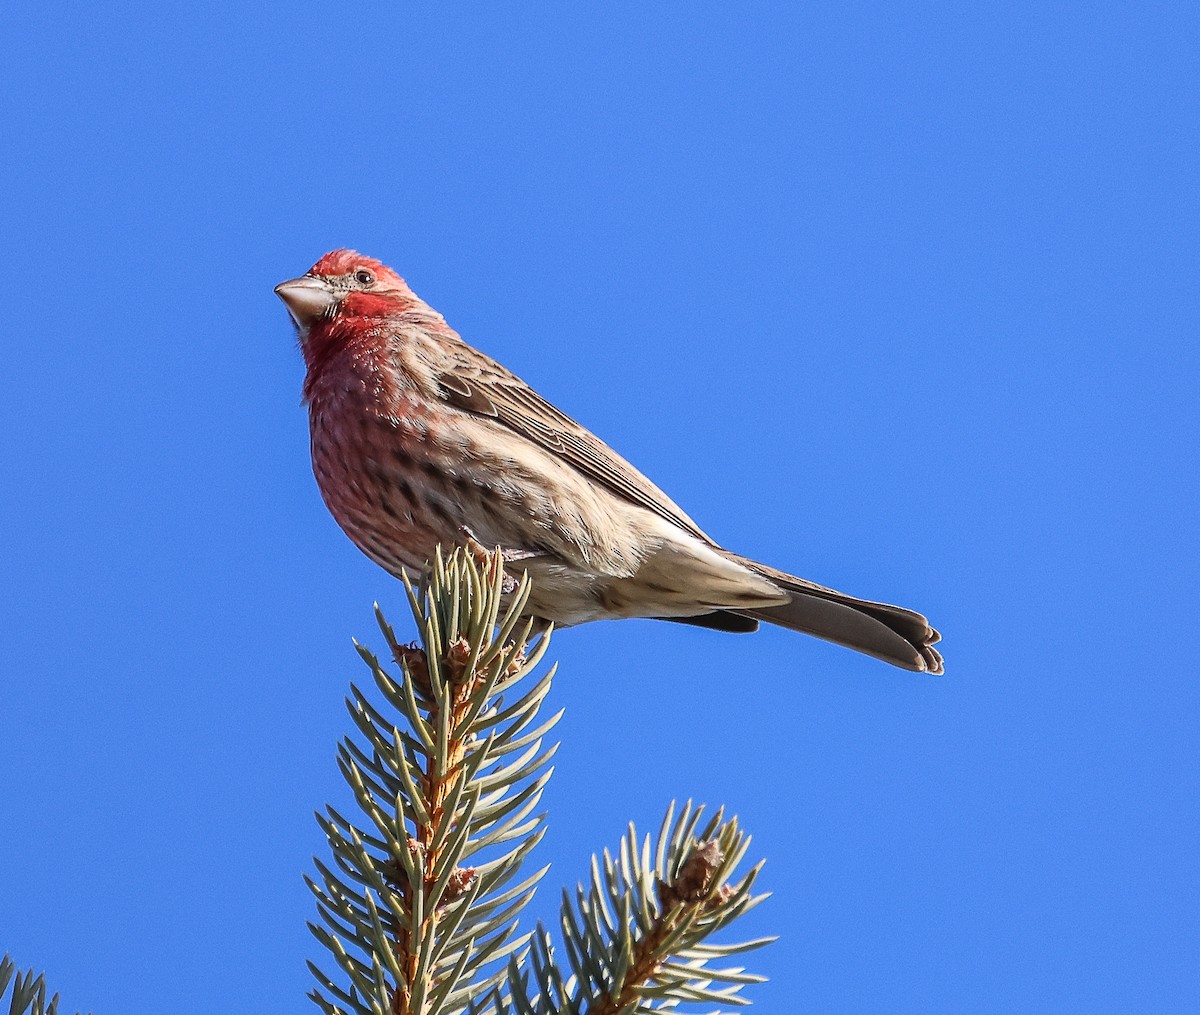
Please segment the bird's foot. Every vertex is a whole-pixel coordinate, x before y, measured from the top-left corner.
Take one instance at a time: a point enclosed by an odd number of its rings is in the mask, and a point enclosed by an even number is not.
[[[493,577],[496,560],[495,551],[489,549],[479,541],[468,527],[464,526],[459,530],[464,539],[464,546],[486,577]],[[536,551],[507,548],[499,548],[502,566],[538,557],[544,555]],[[503,574],[501,588],[502,594],[508,595],[517,590],[520,581],[505,570]]]

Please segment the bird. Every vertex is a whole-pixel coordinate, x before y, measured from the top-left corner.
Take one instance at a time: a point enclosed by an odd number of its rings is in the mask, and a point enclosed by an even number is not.
[[[736,633],[752,632],[764,622],[827,640],[911,671],[941,674],[944,660],[934,646],[941,637],[919,612],[847,595],[725,549],[640,471],[498,362],[469,345],[389,267],[351,249],[337,249],[321,257],[305,274],[275,287],[294,324],[306,370],[302,393],[309,415],[312,466],[323,500],[338,524],[364,554],[392,575],[424,573],[439,544],[501,548],[505,571],[524,569],[532,583],[524,613],[534,620],[561,628],[601,619],[654,618]]]

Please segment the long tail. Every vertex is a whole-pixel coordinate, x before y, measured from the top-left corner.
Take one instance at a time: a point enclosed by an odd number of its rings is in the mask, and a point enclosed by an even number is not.
[[[727,556],[791,593],[791,602],[779,606],[727,611],[738,616],[773,624],[815,636],[850,648],[909,670],[939,674],[943,673],[943,658],[933,646],[941,637],[921,614],[899,607],[861,600],[824,587],[726,551]]]

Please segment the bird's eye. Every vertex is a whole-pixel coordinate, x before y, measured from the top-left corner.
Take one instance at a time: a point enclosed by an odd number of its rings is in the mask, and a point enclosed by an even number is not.
[[[357,282],[364,286],[371,286],[375,281],[375,276],[369,270],[363,269],[356,271],[354,276]]]

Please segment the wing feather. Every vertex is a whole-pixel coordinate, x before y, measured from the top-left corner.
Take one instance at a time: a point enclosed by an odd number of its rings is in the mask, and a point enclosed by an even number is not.
[[[548,402],[518,377],[485,355],[463,344],[456,364],[437,373],[440,394],[447,403],[465,411],[494,418],[513,432],[558,455],[575,468],[631,502],[648,509],[711,545],[713,541],[664,493],[640,472],[589,431]]]

